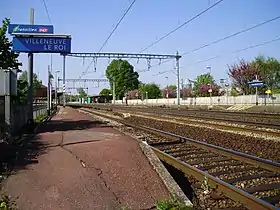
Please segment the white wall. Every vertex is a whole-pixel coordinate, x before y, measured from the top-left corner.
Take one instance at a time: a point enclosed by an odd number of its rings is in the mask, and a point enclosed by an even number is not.
[[[212,101],[212,105],[255,105],[256,103],[256,96],[254,95],[245,95],[243,96],[218,96],[212,97],[212,99],[209,97],[203,97],[191,98],[181,99],[181,105],[211,105],[211,99]],[[172,99],[157,99],[139,100],[141,99],[128,100],[128,104],[131,105],[147,105],[145,104],[152,105],[174,105],[178,102],[176,98]],[[258,101],[259,105],[271,105],[280,105],[280,94],[275,94],[274,96],[273,94],[273,99],[270,97],[264,98],[266,97],[261,95],[259,96],[258,97]],[[116,104],[121,104],[126,102],[121,100],[116,100]]]

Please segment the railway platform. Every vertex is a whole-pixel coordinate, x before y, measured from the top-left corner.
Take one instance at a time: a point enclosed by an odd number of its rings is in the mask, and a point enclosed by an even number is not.
[[[140,148],[138,142],[130,137],[95,119],[72,108],[67,107],[65,108],[60,108],[59,112],[48,122],[42,125],[31,144],[35,145],[32,152],[36,154],[25,166],[9,177],[3,184],[3,191],[14,198],[19,209],[123,209],[153,209],[157,200],[170,199],[170,195],[164,184],[158,175],[154,170]]]

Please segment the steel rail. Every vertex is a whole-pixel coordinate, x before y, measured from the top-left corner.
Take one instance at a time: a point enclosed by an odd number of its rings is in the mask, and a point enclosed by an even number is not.
[[[242,204],[250,209],[267,210],[269,209],[272,210],[278,209],[276,207],[250,194],[231,185],[211,175],[192,166],[173,157],[161,151],[154,147],[151,147],[152,149],[158,157],[158,158],[181,171],[185,174],[192,176],[197,180],[202,183],[205,179],[207,176],[209,186],[213,189],[214,189],[223,194],[227,197],[235,201],[242,203]]]
[[[202,149],[206,150],[222,155],[229,157],[236,160],[242,161],[260,168],[275,172],[280,173],[280,163],[272,161],[267,159],[261,158],[248,154],[221,147],[204,142],[189,138],[184,137],[179,135],[164,131],[144,126],[141,126],[147,129],[148,129],[158,133],[160,133],[174,137],[176,137],[184,141]]]
[[[144,112],[149,113],[150,113],[166,115],[170,116],[171,115],[179,117],[198,118],[202,120],[215,121],[225,122],[229,122],[237,124],[242,124],[250,126],[255,126],[269,128],[278,129],[279,131],[280,127],[280,124],[278,123],[265,123],[261,122],[247,121],[235,119],[222,118],[218,117],[214,117],[195,115],[188,115],[181,113],[167,112],[163,112],[160,110],[156,110],[150,111],[152,110],[147,110]],[[230,116],[231,115],[227,116],[230,117]],[[125,111],[124,109],[123,111]],[[266,119],[268,119],[267,117]],[[276,119],[275,117],[274,119]]]
[[[147,110],[144,112],[158,114],[172,115],[181,117],[196,118],[215,121],[229,122],[233,123],[240,124],[255,126],[259,126],[264,127],[264,126],[268,128],[280,129],[280,123],[265,123],[261,122],[247,121],[235,119],[231,119],[218,117],[212,116],[214,117],[208,116],[204,116],[193,114],[187,115],[187,113],[176,113],[175,110]],[[268,118],[267,116],[262,119],[268,120],[279,119],[277,118]],[[228,117],[233,114],[224,114]],[[203,111],[200,113],[208,113],[204,111]],[[234,115],[237,115],[239,113],[234,113]],[[250,116],[250,119],[254,118],[252,117],[254,116]],[[258,118],[262,118],[259,116],[255,117]],[[125,111],[127,110],[122,110]],[[246,116],[241,116],[244,117]]]
[[[187,115],[187,116],[183,114],[175,113],[166,113],[166,115],[171,115],[171,114],[176,116],[198,118],[207,120],[218,121],[229,122],[239,124],[249,125],[254,126],[260,126],[268,128],[280,129],[280,124],[278,123],[268,123],[258,122],[248,121],[233,119],[224,118],[204,116],[192,115]],[[156,111],[155,113],[157,113]],[[229,115],[228,117],[230,117]]]
[[[269,130],[261,130],[257,128],[249,127],[242,127],[230,124],[215,124],[212,122],[208,121],[204,121],[203,124],[203,126],[207,125],[220,129],[227,131],[238,131],[253,132],[259,134],[267,134],[275,136],[280,137],[280,133],[279,131]],[[176,116],[176,118],[172,118],[172,120],[176,120],[176,122],[171,122],[173,123],[177,123],[177,122],[186,124],[191,126],[194,125],[200,125],[201,123],[201,121],[197,121],[194,119],[188,119],[184,118],[181,116]],[[151,117],[155,117],[160,120],[161,119],[170,120],[170,119],[169,115],[160,114],[154,113],[146,113],[150,115],[146,115],[145,118],[151,116]],[[128,111],[129,113],[136,114],[137,112],[132,111]]]
[[[235,119],[222,118],[218,117],[201,116],[193,114],[194,115],[189,115],[182,113],[176,113],[175,110],[164,109],[162,110],[146,110],[144,111],[148,113],[161,114],[168,115],[168,116],[172,115],[180,117],[197,118],[204,120],[213,121],[228,122],[238,124],[242,124],[250,126],[255,126],[259,127],[270,128],[279,130],[280,128],[280,123],[265,123],[261,122],[247,121]],[[119,111],[127,111],[124,109],[128,109],[132,107],[114,107],[111,109],[115,109]],[[226,117],[230,117],[231,114],[236,115],[239,113],[229,112],[225,112],[221,114],[225,114],[229,116]],[[88,107],[92,107],[94,106],[88,105],[75,105],[73,106]],[[143,110],[144,108],[133,107],[131,111],[136,110],[141,109]],[[276,119],[278,118],[272,118],[265,117],[263,118],[267,120]],[[207,111],[201,111],[201,113],[210,113]],[[192,111],[187,110],[183,110],[185,111],[190,112]],[[212,111],[215,112],[212,114],[217,113],[221,111],[216,112]],[[262,118],[259,116],[255,117],[258,118]],[[252,120],[252,116],[248,116],[251,118]]]
[[[236,160],[242,161],[260,168],[275,172],[280,173],[280,163],[276,162],[266,159],[258,157],[248,154],[236,151],[222,147],[211,144],[193,139],[189,138],[179,135],[168,132],[153,128],[145,126],[137,125],[130,123],[126,122],[123,120],[110,116],[83,109],[83,110],[108,118],[112,119],[127,126],[146,131],[150,133],[152,133],[156,135],[160,135],[166,137],[171,137],[176,139],[182,142],[186,142],[196,147],[216,153],[222,155],[229,157]]]
[[[179,110],[181,111],[188,112],[194,112],[219,114],[238,115],[246,115],[249,117],[254,117],[259,118],[261,117],[269,119],[272,118],[280,118],[280,113],[264,113],[258,112],[240,111],[235,111],[227,110],[229,111],[219,110],[206,110],[200,109],[202,110],[196,109],[187,109],[183,108]],[[125,106],[117,105],[109,104],[111,105],[103,104],[94,104],[94,106],[99,106],[115,108],[136,108],[143,109],[152,108],[150,107],[152,106]],[[163,110],[176,111],[178,111],[178,108],[166,108],[156,107],[152,107],[153,108],[159,108]],[[88,104],[87,106],[89,106]]]
[[[207,176],[210,186],[219,192],[225,194],[229,198],[235,201],[239,202],[243,204],[247,207],[251,209],[256,209],[265,210],[269,209],[274,210],[278,208],[250,194],[243,190],[241,190],[205,172],[175,158],[167,154],[152,146],[151,147],[156,155],[163,161],[171,165],[186,174],[192,176],[197,180],[201,182],[205,180]],[[171,142],[167,142],[167,144],[174,144],[182,142],[190,143],[190,144],[202,149],[232,158],[233,159],[248,163],[267,170],[276,172],[280,172],[280,163],[274,162],[273,161],[257,157],[247,154],[228,149],[218,146],[199,141],[168,132],[160,130],[145,126],[137,125],[130,123],[126,122],[121,119],[101,113],[82,108],[83,111],[97,115],[103,117],[111,119],[127,126],[146,131],[154,134],[163,136],[177,139]],[[158,144],[164,144],[163,142]]]

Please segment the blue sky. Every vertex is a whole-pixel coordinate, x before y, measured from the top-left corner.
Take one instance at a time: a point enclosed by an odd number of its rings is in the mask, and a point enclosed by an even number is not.
[[[264,21],[280,15],[280,0],[224,0],[223,2],[143,53],[168,54],[174,54],[177,50],[181,53],[187,52],[210,42]],[[136,0],[134,5],[105,47],[102,52],[119,52],[136,53],[195,15],[218,0]],[[80,1],[58,0],[46,0],[51,20],[57,34],[72,34],[72,52],[97,52],[132,0],[86,0]],[[240,59],[250,60],[258,55],[273,56],[280,60],[280,41],[234,54],[230,54],[230,52],[277,38],[280,34],[280,19],[230,39],[190,54],[180,59],[181,77],[194,79],[197,75],[207,72],[206,66],[211,66],[213,76],[217,80],[227,77],[227,66],[236,62]],[[50,24],[42,0],[0,0],[0,19],[7,17],[11,18],[11,23],[28,24],[29,20],[29,8],[35,8],[35,24]],[[171,71],[165,74],[155,75],[159,72],[174,69],[174,62],[167,63],[157,66],[148,71],[140,73],[140,80],[144,82],[155,82],[163,87],[167,84],[176,84],[176,76]],[[66,78],[78,78],[92,60],[86,60],[83,66],[83,59],[73,58],[67,58]],[[34,60],[34,70],[45,83],[47,78],[47,68],[50,63],[50,55],[44,54],[36,54]],[[83,76],[83,78],[103,78],[108,59],[99,59],[97,66],[97,71]],[[62,69],[62,58],[58,55],[53,55],[53,71]],[[136,70],[147,68],[147,63],[144,59],[137,64],[136,60],[130,60]],[[108,85],[103,84],[98,88],[91,84],[88,91],[95,94]],[[22,70],[27,70],[27,54],[20,54],[20,60],[23,64]],[[223,57],[206,62],[198,63],[196,62],[221,54],[226,54]],[[159,62],[153,61],[152,65]]]

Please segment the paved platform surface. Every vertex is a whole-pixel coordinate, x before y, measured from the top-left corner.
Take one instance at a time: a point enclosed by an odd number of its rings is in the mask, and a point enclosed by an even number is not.
[[[50,121],[41,127],[35,141],[40,142],[41,146],[41,150],[35,161],[8,178],[4,184],[4,191],[15,198],[18,197],[16,202],[20,209],[121,209],[125,207],[129,209],[148,209],[154,206],[157,200],[168,199],[170,196],[162,181],[149,163],[145,156],[142,152],[136,140],[124,135],[116,130],[97,121],[89,116],[71,108],[66,107],[65,109],[61,108],[58,114]]]

